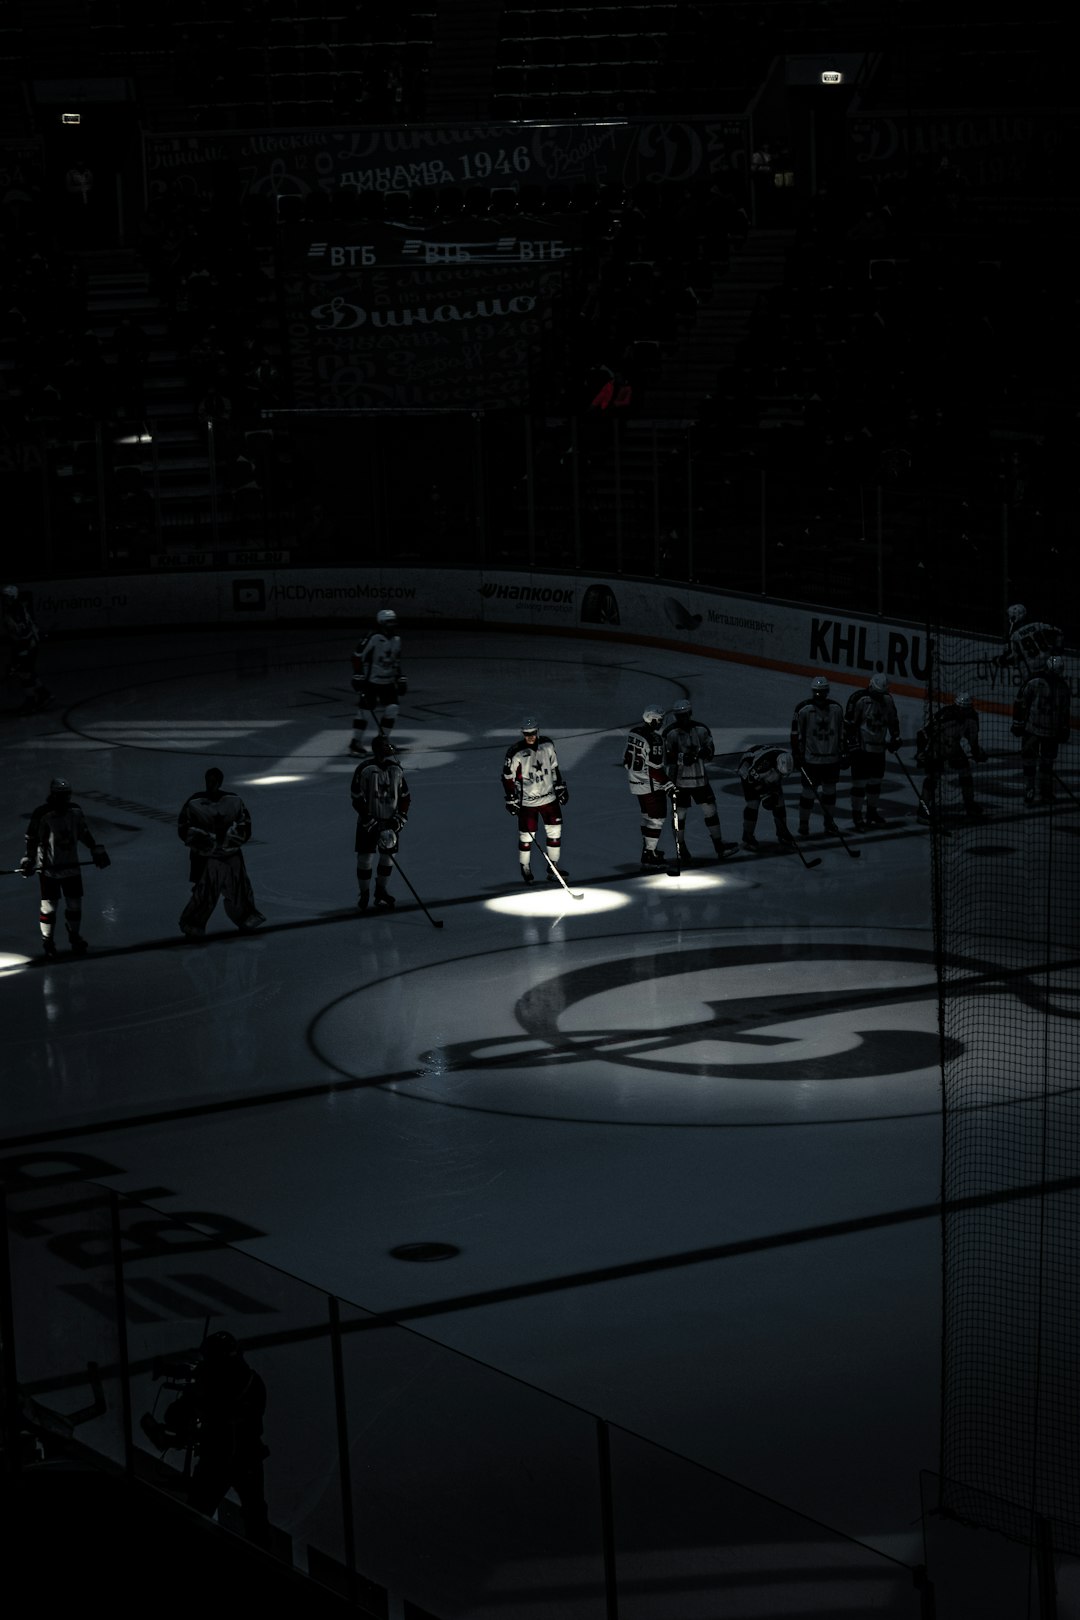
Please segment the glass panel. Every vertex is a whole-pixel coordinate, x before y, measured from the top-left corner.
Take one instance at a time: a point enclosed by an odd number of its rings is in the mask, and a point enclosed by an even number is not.
[[[125,1459],[116,1299],[113,1284],[112,1232],[108,1192],[100,1187],[75,1181],[55,1182],[29,1190],[8,1192],[8,1205],[17,1378],[23,1395],[32,1401],[35,1421],[60,1436],[67,1435],[120,1465]]]
[[[486,1615],[494,1609],[513,1614],[557,1613],[566,1620],[601,1620],[605,1613],[595,1421],[591,1417],[421,1337],[344,1306],[344,1344],[358,1568],[362,1577],[449,1620]]]
[[[773,1620],[779,1615],[836,1617],[852,1613],[915,1620],[920,1608],[909,1569],[776,1503],[624,1431],[610,1430],[619,1617],[625,1620],[714,1620],[721,1615]]]

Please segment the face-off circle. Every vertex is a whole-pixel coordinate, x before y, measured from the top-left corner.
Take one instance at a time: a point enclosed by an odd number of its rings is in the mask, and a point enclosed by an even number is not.
[[[834,929],[827,942],[778,929],[754,932],[703,930],[663,936],[610,936],[485,954],[414,971],[393,981],[366,986],[332,1005],[318,1018],[312,1036],[319,1055],[341,1072],[361,1079],[355,1060],[361,1030],[369,1049],[392,1052],[393,1069],[384,1084],[427,1103],[584,1123],[739,1125],[811,1124],[932,1113],[940,1108],[940,1051],[933,953],[907,943],[911,934]],[[981,975],[986,965],[972,961],[971,975]]]

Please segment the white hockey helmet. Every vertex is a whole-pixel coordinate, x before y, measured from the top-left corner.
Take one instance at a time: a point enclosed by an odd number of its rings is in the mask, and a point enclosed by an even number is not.
[[[676,702],[673,706],[671,711],[677,721],[683,718],[690,718],[692,715],[692,704],[687,698]]]
[[[1027,617],[1027,609],[1025,605],[1017,603],[1009,606],[1007,609],[1007,617],[1010,625],[1014,625]]]
[[[817,675],[812,680],[810,684],[811,693],[815,696],[826,696],[830,691],[830,683],[827,678],[822,675]]]
[[[642,713],[642,719],[647,723],[655,726],[661,723],[664,716],[664,712],[663,708],[655,704],[650,704],[645,707]]]
[[[1052,654],[1046,658],[1045,667],[1047,672],[1058,674],[1062,673],[1064,666],[1064,661],[1063,657],[1057,654]]]
[[[398,847],[398,833],[392,828],[384,828],[379,832],[377,842],[379,851],[388,854],[394,854]]]
[[[887,676],[881,673],[875,673],[870,678],[868,685],[868,691],[876,693],[887,693],[889,689],[889,682]]]
[[[966,708],[973,706],[973,701],[972,697],[969,693],[963,692],[956,695],[954,701],[956,707]]]
[[[785,776],[790,775],[794,767],[793,755],[788,751],[782,750],[777,754],[776,763],[776,767],[781,776]]]
[[[398,621],[396,613],[392,610],[380,610],[376,616],[376,625],[380,628],[386,630],[396,628]]]
[[[19,588],[15,585],[10,584],[3,586],[2,593],[3,597],[13,600],[17,600],[19,595]]]
[[[538,735],[538,725],[536,719],[530,716],[527,716],[521,720],[521,731],[524,736],[534,735]]]

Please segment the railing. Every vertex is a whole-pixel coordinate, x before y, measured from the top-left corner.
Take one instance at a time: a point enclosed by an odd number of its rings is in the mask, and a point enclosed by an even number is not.
[[[993,477],[919,489],[878,476],[849,479],[752,448],[698,424],[609,416],[541,417],[449,411],[269,412],[252,425],[207,421],[181,456],[158,421],[115,438],[92,426],[72,444],[42,432],[19,485],[37,572],[55,577],[230,566],[326,566],[382,563],[525,567],[662,578],[898,619],[941,619],[939,602],[947,602],[957,627],[999,634],[1010,600],[1056,600],[1070,544],[1065,515],[999,486]]]
[[[917,1571],[693,1462],[406,1327],[315,1289],[223,1242],[219,1219],[193,1213],[178,1221],[94,1183],[64,1179],[62,1172],[35,1185],[15,1185],[6,1198],[10,1278],[8,1424],[16,1375],[24,1419],[30,1402],[56,1426],[68,1412],[82,1444],[162,1490],[184,1494],[183,1454],[156,1454],[139,1423],[145,1413],[161,1416],[171,1398],[161,1366],[197,1352],[205,1331],[231,1330],[268,1388],[265,1481],[271,1531],[264,1544],[315,1579],[363,1603],[377,1593],[383,1614],[409,1612],[404,1601],[441,1620],[478,1620],[498,1608],[520,1620],[557,1614],[563,1620],[692,1620],[759,1613],[918,1615]],[[228,1503],[220,1516],[240,1526]]]

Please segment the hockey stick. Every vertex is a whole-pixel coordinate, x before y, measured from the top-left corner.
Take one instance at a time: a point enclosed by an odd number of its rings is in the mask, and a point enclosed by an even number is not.
[[[809,870],[817,867],[822,864],[822,857],[816,857],[809,859],[805,856],[801,847],[795,837],[789,833],[791,840],[790,847],[794,848],[805,868]]]
[[[915,795],[918,806],[923,812],[928,821],[932,818],[932,813],[918,789],[913,777],[900,757],[898,751],[893,750],[893,756],[906,778],[910,787]]]
[[[838,838],[849,857],[853,859],[861,859],[861,851],[853,848],[848,842],[835,820],[831,810],[824,800],[818,788],[809,777],[804,768],[800,766],[800,774],[805,782],[810,787],[822,810],[823,816],[828,824],[826,830],[830,836],[834,835]]]
[[[532,844],[540,853],[559,882],[567,893],[575,900],[582,900],[584,896],[583,892],[570,890],[557,866],[551,859],[547,852],[546,847],[538,842],[534,833],[526,829]]]
[[[35,870],[28,873],[23,873],[19,867],[12,869],[0,869],[0,876],[9,875],[18,875],[28,879],[39,875]],[[76,863],[80,867],[89,867],[97,865],[94,861],[83,861],[81,860]]]
[[[434,918],[403,871],[395,854],[391,854],[390,859],[396,870],[433,927],[441,930],[444,926],[443,920]]]

